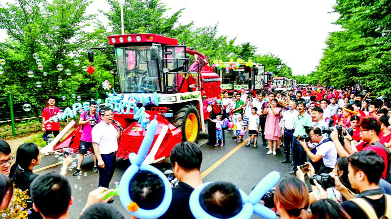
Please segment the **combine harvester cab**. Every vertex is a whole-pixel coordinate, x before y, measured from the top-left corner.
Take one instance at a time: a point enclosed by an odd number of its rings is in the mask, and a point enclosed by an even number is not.
[[[197,51],[179,45],[176,39],[153,34],[128,34],[124,35],[108,36],[109,42],[113,47],[117,65],[117,71],[121,93],[108,94],[108,98],[103,102],[114,110],[114,119],[120,123],[124,129],[119,142],[119,148],[116,156],[127,160],[129,153],[137,152],[145,136],[149,121],[156,117],[159,124],[148,159],[149,163],[158,162],[169,156],[172,149],[176,144],[184,141],[197,142],[200,131],[207,132],[204,122],[209,116],[208,107],[211,103],[220,98],[221,92],[221,81],[218,75],[205,63],[206,57]],[[54,151],[69,147],[74,153],[78,150],[82,130],[80,126],[63,141],[54,147]],[[90,49],[89,54],[90,62],[93,62],[93,53]],[[199,60],[192,63],[190,55]]]

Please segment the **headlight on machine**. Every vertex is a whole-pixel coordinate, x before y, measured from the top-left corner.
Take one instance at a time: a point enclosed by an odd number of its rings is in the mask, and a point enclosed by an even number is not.
[[[169,97],[160,97],[160,101],[163,102],[177,102],[177,100],[176,96],[171,96]]]

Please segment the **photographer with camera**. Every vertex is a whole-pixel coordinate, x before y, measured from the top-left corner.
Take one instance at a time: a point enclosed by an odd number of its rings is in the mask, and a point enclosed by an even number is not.
[[[380,123],[376,119],[370,118],[363,118],[360,123],[362,139],[363,141],[356,145],[353,145],[350,143],[351,137],[347,135],[344,138],[344,147],[339,140],[341,135],[336,129],[332,132],[330,136],[334,143],[339,156],[342,157],[348,157],[353,154],[360,151],[364,151],[371,150],[378,154],[383,160],[385,166],[388,167],[388,152],[384,146],[384,145],[379,142],[380,140],[378,136],[380,132]],[[381,177],[384,178],[387,176],[387,169],[385,168]]]
[[[382,173],[385,168],[384,162],[383,162],[381,157],[372,151],[362,151],[351,155],[348,159],[349,165],[348,169],[349,175],[348,173],[349,180],[353,188],[358,190],[361,193],[355,198],[342,203],[341,205],[346,212],[353,218],[381,218],[384,216],[391,219],[391,207],[390,209],[391,197],[388,195],[384,194],[380,188],[378,183],[382,175]]]
[[[310,197],[310,205],[323,197],[323,196],[328,198],[339,204],[344,201],[349,199],[354,198],[353,193],[351,193],[356,191],[351,187],[348,177],[348,163],[347,158],[339,158],[333,170],[329,173],[315,174],[315,170],[312,165],[308,162],[304,164],[299,167],[296,173],[297,178],[305,182],[305,173],[310,180],[312,191],[309,195]],[[318,184],[318,187],[315,183],[314,178]]]
[[[307,154],[311,161],[314,163],[320,162],[320,168],[315,172],[318,174],[324,173],[328,173],[332,171],[337,161],[337,151],[334,144],[331,139],[322,136],[322,130],[318,127],[314,127],[309,131],[310,139],[311,143],[315,143],[316,145],[315,149],[316,151],[315,153],[309,149],[308,144],[305,140],[300,140],[300,143],[304,150]]]
[[[92,150],[94,163],[93,171],[96,173],[98,172],[98,169],[96,165],[96,156],[95,156],[92,144],[92,134],[91,134],[93,127],[101,121],[101,119],[97,112],[97,102],[93,101],[91,101],[89,107],[90,108],[88,111],[84,111],[80,116],[79,124],[82,125],[82,132],[78,153],[78,160],[77,167],[74,173],[73,172],[73,176],[78,176],[81,172],[81,165],[84,159],[84,156],[90,148]]]

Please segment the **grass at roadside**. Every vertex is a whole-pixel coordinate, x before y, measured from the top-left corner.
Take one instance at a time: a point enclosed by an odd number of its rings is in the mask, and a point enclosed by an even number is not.
[[[29,139],[25,140],[24,144],[25,143],[34,143],[41,148],[45,146],[46,146],[46,142],[43,140],[42,133],[36,133],[38,134],[31,135]]]

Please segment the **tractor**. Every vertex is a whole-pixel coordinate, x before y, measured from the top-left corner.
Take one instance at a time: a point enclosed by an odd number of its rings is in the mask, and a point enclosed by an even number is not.
[[[219,77],[207,63],[207,58],[194,49],[179,45],[176,39],[154,34],[127,34],[121,35],[108,36],[109,43],[113,46],[111,52],[115,54],[120,93],[110,94],[113,98],[120,97],[121,101],[128,100],[136,101],[136,105],[144,108],[146,114],[150,120],[156,118],[159,124],[151,151],[154,151],[153,162],[158,162],[169,156],[172,149],[176,144],[184,141],[197,142],[201,131],[206,132],[207,128],[204,122],[209,116],[208,107],[212,101],[221,97],[221,81]],[[130,152],[137,152],[148,129],[137,118],[137,113],[133,109],[125,109],[129,113],[114,112],[114,119],[122,125],[123,129],[122,136],[119,141],[119,148],[117,152],[117,158],[127,159]],[[78,149],[82,131],[80,125],[61,143],[55,146],[53,150],[69,147],[73,152]],[[89,54],[90,62],[93,62],[93,53],[90,49]],[[158,138],[163,130],[163,137]],[[154,102],[150,99],[156,98]]]

